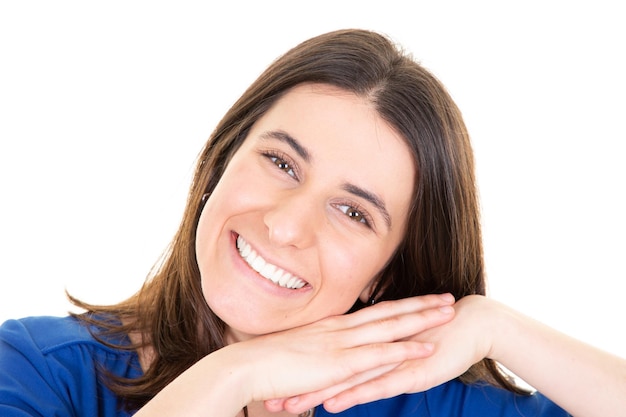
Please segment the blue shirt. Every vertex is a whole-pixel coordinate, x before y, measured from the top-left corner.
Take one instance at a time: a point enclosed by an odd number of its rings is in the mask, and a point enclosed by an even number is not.
[[[64,417],[74,416],[125,417],[130,415],[120,409],[120,403],[99,377],[102,369],[127,378],[136,378],[142,374],[137,355],[133,352],[110,348],[95,340],[86,327],[72,317],[32,317],[19,320],[9,320],[0,327],[0,417],[22,417],[31,416]],[[320,407],[316,410],[316,417],[382,417],[386,416],[443,417],[547,417],[568,416],[565,412],[542,395],[520,396],[499,388],[483,384],[467,385],[454,380],[422,393],[409,394],[357,406],[338,414],[330,414]]]

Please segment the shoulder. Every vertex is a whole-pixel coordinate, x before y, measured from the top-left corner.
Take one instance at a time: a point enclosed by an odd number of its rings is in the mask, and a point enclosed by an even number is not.
[[[17,320],[7,320],[0,328],[0,341],[18,346],[34,348],[40,351],[44,354],[50,353],[56,350],[78,345],[98,345],[98,343],[93,337],[89,331],[89,329],[73,317],[58,317],[43,316],[39,317],[29,317]]]
[[[420,417],[442,417],[446,416],[473,417],[564,417],[569,415],[544,396],[538,393],[526,396],[518,395],[506,390],[485,384],[465,384],[457,380],[453,380],[425,392],[410,394],[406,394],[391,398],[357,406],[338,414],[343,417],[360,417],[384,415]],[[319,417],[331,415],[320,409]]]
[[[6,321],[0,328],[0,416],[11,410],[21,410],[43,415],[98,415],[98,410],[109,409],[116,414],[99,414],[103,415],[117,415],[118,404],[116,399],[105,386],[102,376],[103,371],[130,378],[140,376],[140,371],[136,357],[133,352],[108,346],[97,341],[92,335],[89,328],[73,317],[31,317],[22,319]]]
[[[0,361],[7,361],[7,357],[12,357],[14,361],[18,359],[27,360],[30,365],[48,368],[56,366],[70,369],[75,368],[73,372],[90,372],[98,367],[103,367],[109,371],[131,377],[131,371],[126,364],[133,362],[136,356],[134,352],[120,348],[128,341],[110,341],[119,348],[102,343],[94,338],[92,334],[93,329],[74,317],[56,317],[40,316],[6,321],[0,328]],[[15,366],[15,362],[2,363],[10,367]]]

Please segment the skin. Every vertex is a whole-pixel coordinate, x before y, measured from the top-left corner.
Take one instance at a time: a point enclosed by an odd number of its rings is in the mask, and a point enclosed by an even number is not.
[[[300,413],[319,404],[334,413],[358,404],[402,394],[423,391],[455,378],[484,357],[495,359],[574,415],[590,417],[626,415],[626,361],[570,338],[495,301],[481,296],[469,296],[455,302],[449,294],[420,296],[371,306],[352,314],[343,314],[357,298],[368,299],[377,275],[401,241],[412,182],[405,177],[415,169],[402,140],[363,99],[331,87],[303,85],[286,94],[252,129],[247,139],[235,155],[203,210],[198,229],[197,252],[204,293],[209,305],[226,322],[228,345],[198,361],[145,405],[136,416],[241,416],[242,407],[248,405],[251,416],[285,416]],[[300,289],[284,289],[257,274],[241,257],[235,243],[236,235],[241,235],[266,259],[307,281]],[[390,223],[374,203],[345,190],[346,181],[377,195],[385,205]],[[282,138],[258,139],[269,131],[285,131],[309,151],[308,161]],[[351,206],[371,222],[371,228],[364,225]],[[371,166],[384,166],[385,170],[372,170]]]
[[[204,294],[208,304],[229,327],[227,334],[234,341],[307,324],[328,316],[341,314],[351,308],[358,296],[367,301],[378,273],[388,261],[402,239],[413,186],[415,167],[403,139],[382,120],[366,100],[333,87],[316,85],[301,85],[286,94],[254,125],[242,146],[235,154],[204,208],[199,222],[196,247]],[[237,251],[235,240],[239,234],[266,261],[305,280],[307,284],[298,290],[282,288],[262,277],[243,260]],[[385,211],[367,199],[346,190],[345,184],[350,184],[377,196]],[[287,136],[296,141],[305,155],[285,140]],[[371,166],[384,166],[385,170],[371,170]]]
[[[455,314],[453,319],[447,323],[416,334],[410,338],[417,341],[429,340],[434,343],[434,350],[431,356],[408,360],[397,366],[381,367],[379,372],[371,372],[366,377],[353,381],[348,381],[320,391],[290,398],[267,401],[266,406],[270,410],[286,409],[296,414],[315,404],[323,403],[326,409],[332,412],[339,412],[358,404],[406,393],[422,391],[459,376],[472,364],[485,357],[496,360],[571,414],[578,417],[626,416],[626,360],[572,338],[494,300],[481,296],[467,296],[454,304]]]

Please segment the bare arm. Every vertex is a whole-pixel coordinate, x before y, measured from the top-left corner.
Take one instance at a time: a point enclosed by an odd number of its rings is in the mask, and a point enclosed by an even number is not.
[[[134,415],[138,417],[159,416],[176,416],[203,417],[208,415],[218,417],[235,416],[247,402],[244,391],[237,388],[244,386],[245,374],[241,359],[237,358],[233,349],[225,348],[213,353],[204,358],[186,371],[165,388],[154,398]]]
[[[282,408],[295,412],[322,402],[329,411],[338,412],[357,404],[406,393],[424,391],[461,375],[473,364],[486,357],[496,360],[533,386],[572,415],[582,417],[626,416],[626,360],[607,353],[569,337],[499,303],[482,296],[467,296],[455,304],[456,314],[454,320],[442,326],[430,329],[413,336],[413,340],[435,342],[435,352],[432,356],[407,361],[392,369],[348,381],[338,386],[300,396],[296,399],[288,399],[277,404],[270,402],[266,406],[273,411]]]
[[[496,312],[493,333],[495,337],[489,356],[501,363],[573,415],[582,417],[605,416],[626,416],[626,360],[610,354],[563,334],[543,324],[499,304],[490,307]]]

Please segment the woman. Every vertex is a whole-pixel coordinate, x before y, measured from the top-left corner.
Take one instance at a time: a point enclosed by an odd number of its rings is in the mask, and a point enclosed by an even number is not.
[[[459,110],[439,82],[384,37],[368,31],[346,30],[323,35],[300,44],[271,65],[236,102],[215,129],[199,159],[181,226],[157,270],[135,296],[114,306],[96,306],[72,299],[88,313],[64,319],[35,318],[6,322],[1,331],[0,411],[5,415],[126,415],[209,416],[320,415],[346,410],[344,415],[486,416],[559,415],[603,416],[624,413],[625,361],[571,340],[485,297],[480,229],[471,147]],[[497,360],[549,396],[525,393],[499,370]]]

